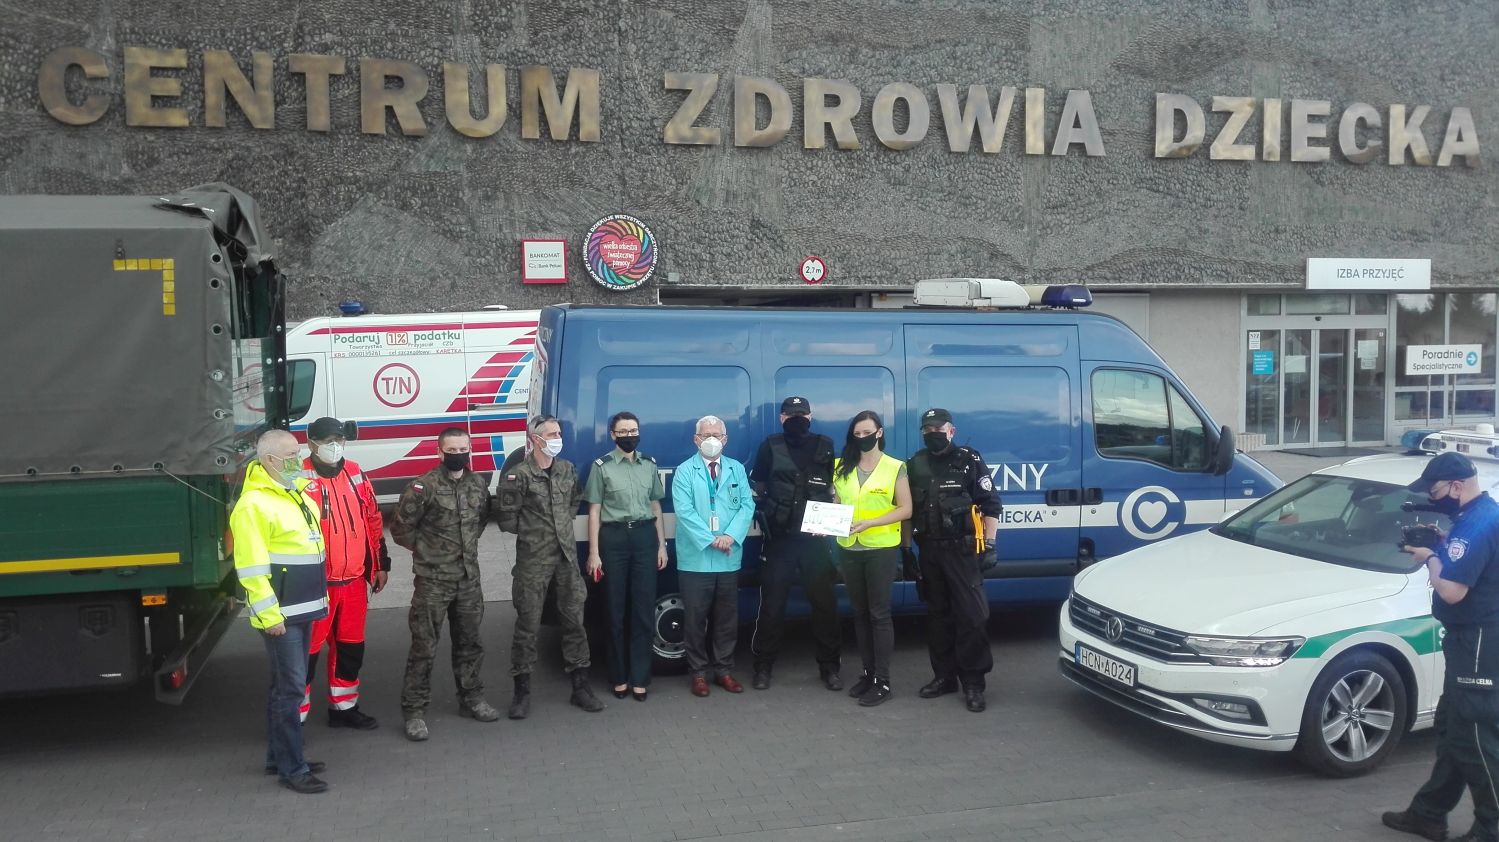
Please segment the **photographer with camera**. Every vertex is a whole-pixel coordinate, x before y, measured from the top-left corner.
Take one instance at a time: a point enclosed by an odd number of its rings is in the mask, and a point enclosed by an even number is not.
[[[1460,454],[1447,451],[1432,458],[1410,490],[1427,494],[1435,509],[1451,517],[1451,533],[1443,537],[1439,531],[1408,529],[1401,549],[1426,566],[1433,591],[1433,616],[1444,626],[1445,681],[1435,716],[1437,760],[1430,777],[1405,811],[1385,813],[1381,818],[1386,826],[1433,840],[1446,839],[1446,815],[1456,807],[1466,786],[1473,798],[1475,822],[1457,842],[1499,842],[1499,673],[1499,505],[1481,489],[1473,461]],[[1353,699],[1352,714],[1360,715],[1359,699]]]

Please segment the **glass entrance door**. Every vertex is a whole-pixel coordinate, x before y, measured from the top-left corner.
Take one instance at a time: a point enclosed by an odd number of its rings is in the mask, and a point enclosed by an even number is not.
[[[1284,331],[1285,341],[1283,358],[1284,410],[1282,417],[1282,440],[1286,445],[1341,446],[1348,441],[1350,376],[1352,360],[1349,353],[1351,331],[1346,329],[1293,329]]]

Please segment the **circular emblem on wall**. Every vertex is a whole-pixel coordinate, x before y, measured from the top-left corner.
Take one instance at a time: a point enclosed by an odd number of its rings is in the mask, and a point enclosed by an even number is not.
[[[642,221],[629,215],[617,214],[605,217],[594,224],[584,240],[584,266],[589,276],[603,287],[616,291],[627,291],[643,285],[650,279],[656,266],[658,251],[653,233]]]

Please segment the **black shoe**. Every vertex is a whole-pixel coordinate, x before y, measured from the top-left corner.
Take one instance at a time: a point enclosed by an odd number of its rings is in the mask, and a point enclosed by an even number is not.
[[[1392,829],[1421,836],[1434,842],[1440,842],[1447,837],[1447,826],[1445,821],[1426,818],[1414,814],[1408,810],[1397,812],[1384,812],[1381,818],[1384,825]]]
[[[963,687],[965,705],[970,712],[983,712],[987,707],[984,695],[984,689],[977,687]]]
[[[868,692],[873,683],[874,679],[870,672],[866,671],[861,674],[857,682],[848,690],[849,697],[860,698]]]
[[[329,709],[328,714],[328,726],[332,728],[343,727],[352,728],[358,730],[372,730],[378,728],[378,720],[362,712],[357,706],[346,710]]]
[[[888,699],[892,692],[887,679],[872,679],[868,690],[860,696],[858,704],[865,707],[871,707],[879,705]]]
[[[589,684],[588,671],[587,667],[578,667],[573,670],[571,674],[572,685],[571,704],[587,712],[600,712],[606,707],[593,693]]]
[[[647,701],[648,695],[648,689],[643,689],[639,690],[631,689],[630,693],[634,700],[638,702],[643,702]]]
[[[326,768],[326,764],[321,761],[306,761],[309,770],[309,774],[315,774],[324,772]],[[278,770],[273,766],[266,766],[263,773],[270,776],[278,775]]]
[[[623,689],[615,688],[611,690],[616,699],[624,699],[629,695],[630,691],[628,685]]]
[[[752,688],[759,690],[765,690],[769,688],[771,683],[771,669],[768,667],[755,667],[752,679]]]
[[[831,691],[843,690],[843,685],[838,666],[825,666],[820,668],[820,677],[826,688]]]
[[[282,786],[300,794],[316,794],[326,792],[329,784],[309,773],[298,778],[280,781]]]
[[[508,710],[508,718],[512,720],[519,720],[524,719],[528,716],[530,707],[530,678],[529,674],[514,675],[514,694]]]
[[[960,688],[956,678],[948,677],[937,677],[919,689],[918,696],[924,699],[931,699],[957,692]]]

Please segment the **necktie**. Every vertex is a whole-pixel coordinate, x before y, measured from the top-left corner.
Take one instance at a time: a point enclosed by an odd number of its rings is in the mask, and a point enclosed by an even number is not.
[[[718,461],[709,462],[710,479],[716,483],[718,476]]]

